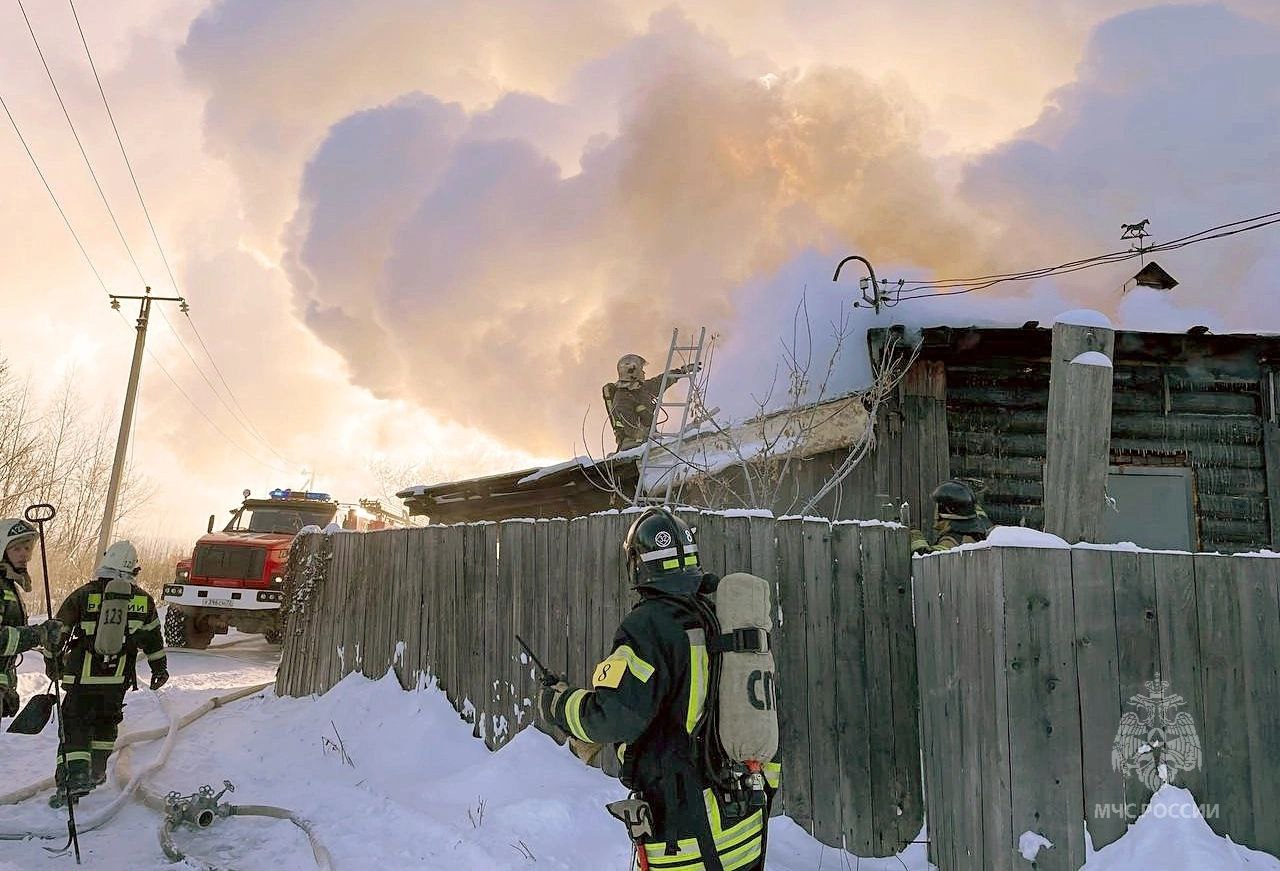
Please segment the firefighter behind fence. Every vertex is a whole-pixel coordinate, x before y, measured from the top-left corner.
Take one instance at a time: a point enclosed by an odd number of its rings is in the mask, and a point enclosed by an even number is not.
[[[56,807],[85,795],[106,779],[107,765],[123,715],[125,691],[137,687],[136,658],[140,648],[151,667],[150,689],[157,690],[169,679],[159,617],[153,598],[133,581],[140,570],[136,549],[127,541],[117,541],[107,549],[92,580],[69,595],[56,615],[69,632],[59,664],[45,659],[50,678],[60,677],[65,693],[62,707],[65,741],[59,748],[55,777],[58,787],[50,803]]]
[[[649,508],[632,525],[624,545],[629,574],[641,599],[617,629],[612,653],[594,669],[591,689],[571,688],[563,681],[542,690],[538,703],[544,719],[568,733],[573,752],[588,763],[600,752],[618,752],[622,781],[631,791],[631,798],[607,806],[626,826],[635,851],[634,869],[675,869],[681,871],[749,871],[763,868],[770,805],[781,771],[772,761],[777,752],[777,721],[769,637],[769,583],[742,572],[719,579],[701,573],[693,530],[667,509]]]
[[[931,494],[936,506],[935,541],[931,546],[921,531],[915,529],[911,530],[911,545],[913,552],[921,554],[948,550],[966,544],[985,540],[993,526],[972,487],[964,481],[952,479],[939,485]]]
[[[33,584],[26,568],[39,532],[22,518],[0,519],[0,628],[0,717],[12,717],[18,713],[20,705],[16,670],[19,654],[40,646],[50,650],[56,646],[61,624],[49,619],[39,626],[28,626],[28,619],[19,591],[30,592]]]

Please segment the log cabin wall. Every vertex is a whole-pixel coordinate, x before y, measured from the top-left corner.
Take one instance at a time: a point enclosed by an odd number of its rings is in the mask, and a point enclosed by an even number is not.
[[[1111,454],[1113,465],[1172,466],[1192,468],[1196,549],[1229,553],[1280,546],[1277,518],[1269,506],[1280,504],[1274,364],[1280,357],[1280,343],[1270,337],[1163,334],[1117,332]],[[993,522],[1043,528],[1043,483],[1048,395],[1050,331],[1036,328],[1010,330],[937,328],[925,331],[921,358],[945,363],[947,421],[952,475],[981,479],[987,486],[983,501]]]

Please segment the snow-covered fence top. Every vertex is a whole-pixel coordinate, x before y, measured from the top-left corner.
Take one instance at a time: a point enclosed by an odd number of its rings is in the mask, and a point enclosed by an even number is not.
[[[393,667],[405,688],[434,679],[490,747],[498,747],[536,718],[533,700],[538,686],[513,637],[519,632],[548,667],[585,686],[596,663],[610,651],[614,630],[634,602],[619,546],[632,515],[607,513],[569,520],[515,521],[301,537],[288,584],[290,607],[277,689],[290,696],[324,692],[352,670],[377,678]],[[784,810],[824,842],[866,856],[891,856],[916,837],[923,823],[915,639],[911,613],[910,562],[906,529],[893,525],[707,513],[697,519],[702,566],[709,572],[749,571],[776,581],[779,600],[774,638],[781,733]],[[291,590],[306,591],[307,602],[295,601]]]
[[[924,767],[932,853],[940,871],[1008,871],[1028,867],[1016,850],[1024,832],[1043,836],[1055,846],[1038,854],[1036,868],[1076,871],[1084,862],[1085,826],[1098,849],[1118,839],[1164,780],[1190,790],[1213,830],[1258,850],[1280,852],[1280,558],[1149,552],[1133,549],[1068,547],[971,547],[913,561]]]

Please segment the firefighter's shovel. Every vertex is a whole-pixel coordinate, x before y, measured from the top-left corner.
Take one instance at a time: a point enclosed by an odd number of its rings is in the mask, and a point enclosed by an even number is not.
[[[53,618],[51,589],[47,564],[47,550],[44,525],[56,516],[56,510],[53,505],[46,503],[40,503],[29,506],[24,512],[24,516],[27,521],[36,525],[41,545],[41,563],[47,612],[49,619]],[[65,756],[65,725],[61,709],[60,692],[58,682],[53,680],[53,706],[57,713],[59,740],[59,761],[62,765],[64,776],[63,788],[66,789],[67,766]],[[67,804],[68,816],[68,845],[74,848],[74,853],[77,865],[81,864],[81,859],[74,812],[75,800],[69,797]],[[54,652],[55,658],[60,659],[59,652]],[[25,708],[19,715],[27,713]]]
[[[28,735],[36,735],[41,733],[48,723],[57,705],[57,696],[49,692],[32,696],[19,713],[15,716],[6,730],[9,733]]]

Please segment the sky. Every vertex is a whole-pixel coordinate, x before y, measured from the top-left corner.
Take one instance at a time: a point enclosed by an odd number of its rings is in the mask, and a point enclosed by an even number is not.
[[[1120,290],[1137,265],[1117,264],[1048,281],[902,305],[878,315],[852,307],[857,277],[832,285],[833,264],[850,252],[869,257],[884,278],[940,278],[1019,270],[1122,249],[1119,225],[1150,217],[1154,242],[1280,208],[1280,8],[1269,0],[1182,4],[1111,0],[871,0],[857,4],[819,0],[585,0],[296,2],[129,0],[77,9],[175,282],[150,235],[66,3],[26,0],[27,12],[137,268],[95,190],[16,4],[0,4],[0,90],[103,281],[86,264],[11,129],[0,125],[0,294],[7,315],[0,353],[42,395],[70,377],[93,414],[117,415],[132,347],[132,326],[108,307],[104,293],[179,292],[191,302],[190,320],[171,307],[150,329],[132,457],[157,492],[132,521],[148,534],[193,539],[209,513],[233,506],[240,492],[308,483],[351,501],[374,492],[373,466],[415,467],[426,482],[523,467],[604,448],[599,390],[626,351],[661,363],[672,328],[706,326],[718,341],[711,398],[737,412],[770,383],[802,298],[808,305],[816,360],[838,354],[834,388],[855,388],[866,372],[866,326],[1027,322],[1088,305],[1135,329],[1280,330],[1280,233],[1270,228],[1157,256],[1182,284],[1171,293]],[[848,315],[853,337],[835,349],[829,323]]]

